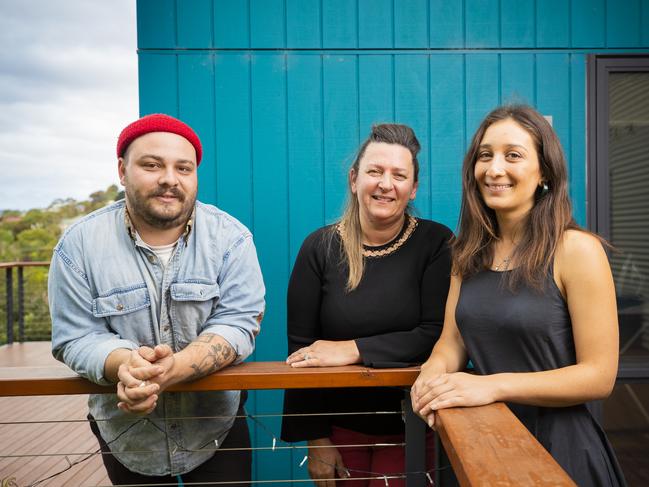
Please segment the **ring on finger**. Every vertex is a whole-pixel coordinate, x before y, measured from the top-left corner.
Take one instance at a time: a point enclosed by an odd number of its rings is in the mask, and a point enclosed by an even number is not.
[[[145,387],[146,385],[146,381],[141,381],[141,382],[138,387]]]
[[[310,357],[309,352],[305,352],[303,355],[303,359],[304,361],[308,361]]]

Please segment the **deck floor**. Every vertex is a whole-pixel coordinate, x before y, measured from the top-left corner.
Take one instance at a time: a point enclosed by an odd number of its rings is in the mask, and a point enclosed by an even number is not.
[[[73,487],[111,485],[99,454],[65,471],[69,466],[67,458],[73,463],[98,449],[98,444],[85,419],[87,415],[87,395],[66,396],[38,396],[0,397],[0,484],[13,478],[16,486],[24,487],[62,471],[64,472],[37,485],[51,487],[68,486]],[[20,367],[42,365],[57,367],[61,366],[51,355],[49,342],[31,342],[22,344],[0,346],[0,367]]]

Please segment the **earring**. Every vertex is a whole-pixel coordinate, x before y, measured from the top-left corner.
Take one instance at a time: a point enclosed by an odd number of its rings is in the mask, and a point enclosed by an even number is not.
[[[541,187],[540,197],[542,197],[546,195],[549,191],[549,188],[546,182],[543,182],[543,183]]]

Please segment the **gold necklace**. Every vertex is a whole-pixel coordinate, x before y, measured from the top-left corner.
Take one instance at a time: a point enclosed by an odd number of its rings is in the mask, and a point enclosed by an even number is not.
[[[512,256],[512,254],[510,254],[494,267],[495,272],[496,271],[500,271],[503,267],[503,271],[507,269],[511,260]]]

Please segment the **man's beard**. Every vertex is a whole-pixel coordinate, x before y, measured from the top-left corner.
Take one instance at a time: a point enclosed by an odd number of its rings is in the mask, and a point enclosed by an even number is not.
[[[196,193],[188,196],[176,187],[159,187],[158,189],[147,194],[143,194],[136,189],[132,189],[127,186],[125,190],[129,206],[129,210],[135,216],[140,218],[147,224],[157,229],[164,230],[177,227],[187,222],[191,215],[196,199]],[[172,210],[170,206],[154,206],[152,199],[165,194],[173,194],[181,204],[179,210]]]

